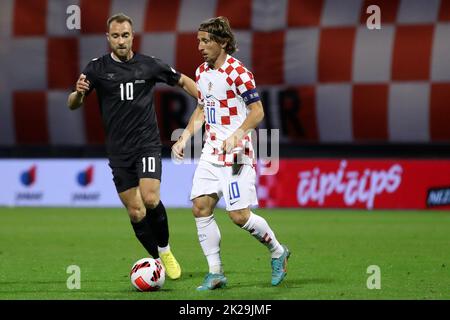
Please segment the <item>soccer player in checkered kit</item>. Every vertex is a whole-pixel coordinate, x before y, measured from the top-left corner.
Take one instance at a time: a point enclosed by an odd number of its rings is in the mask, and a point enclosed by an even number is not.
[[[76,83],[76,90],[68,96],[68,105],[72,110],[82,106],[85,96],[95,89],[97,93],[103,124],[106,134],[106,142],[109,161],[118,195],[126,208],[136,236],[144,247],[153,258],[162,260],[169,278],[176,279],[181,276],[181,269],[170,249],[168,221],[165,208],[160,199],[161,161],[161,144],[156,115],[153,105],[153,91],[156,83],[161,82],[172,86],[177,85],[196,98],[197,94],[195,82],[186,76],[179,73],[159,59],[133,52],[132,48],[133,38],[132,19],[123,14],[117,14],[107,20],[107,38],[112,52],[91,61],[86,67]]]
[[[256,181],[255,160],[250,131],[256,128],[264,116],[263,107],[255,85],[253,74],[238,60],[230,55],[236,51],[236,41],[226,17],[216,17],[203,22],[198,29],[198,48],[205,61],[196,69],[196,80],[198,92],[198,105],[191,116],[188,125],[172,148],[173,155],[179,160],[183,159],[184,151],[187,142],[205,122],[206,137],[199,163],[194,175],[190,198],[194,204],[192,209],[195,219],[200,244],[209,266],[209,270],[203,283],[196,289],[202,291],[224,287],[227,282],[221,261],[220,250],[221,235],[213,214],[214,207],[223,195],[229,216],[235,224],[246,230],[269,249],[271,256],[272,275],[271,284],[275,286],[281,283],[287,273],[286,266],[290,253],[285,245],[280,244],[266,220],[251,211],[250,206],[258,204],[255,185]]]

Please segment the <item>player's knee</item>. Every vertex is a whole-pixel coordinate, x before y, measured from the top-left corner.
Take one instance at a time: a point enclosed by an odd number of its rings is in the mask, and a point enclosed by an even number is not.
[[[241,210],[237,210],[231,211],[229,212],[229,216],[233,222],[237,225],[241,227],[245,225],[247,222],[249,218],[249,213],[247,209],[243,209]]]
[[[147,209],[153,209],[157,207],[159,203],[160,199],[159,195],[155,193],[151,192],[148,193],[142,196],[144,204]]]
[[[132,204],[127,206],[127,209],[130,220],[134,223],[136,223],[140,221],[145,217],[146,213],[145,207],[144,209],[143,207],[136,205]]]
[[[201,217],[206,217],[210,215],[211,214],[210,210],[211,211],[208,207],[194,202],[192,209],[192,210],[194,217],[198,218]]]

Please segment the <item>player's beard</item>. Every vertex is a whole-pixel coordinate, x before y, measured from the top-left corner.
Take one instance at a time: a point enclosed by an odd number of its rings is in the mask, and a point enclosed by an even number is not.
[[[131,50],[130,47],[124,46],[126,47],[116,47],[113,51],[116,56],[121,60],[124,61],[128,60],[129,56]]]
[[[208,54],[208,55],[203,56],[204,61],[211,67],[214,67],[214,65],[217,59],[217,57],[214,58],[212,55]]]

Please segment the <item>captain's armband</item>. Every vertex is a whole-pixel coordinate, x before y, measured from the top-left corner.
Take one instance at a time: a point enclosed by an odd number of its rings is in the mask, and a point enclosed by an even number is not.
[[[252,89],[248,90],[241,95],[241,96],[243,99],[243,100],[247,106],[250,105],[250,104],[261,100],[259,94],[255,88]]]

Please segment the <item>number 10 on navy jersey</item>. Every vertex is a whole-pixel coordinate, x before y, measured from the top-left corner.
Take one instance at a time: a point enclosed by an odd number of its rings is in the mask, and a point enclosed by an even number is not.
[[[123,83],[120,84],[121,100],[132,100],[134,99],[133,94],[134,96],[134,91],[133,93],[134,86],[132,82],[127,82],[126,84],[125,82],[125,87]]]

